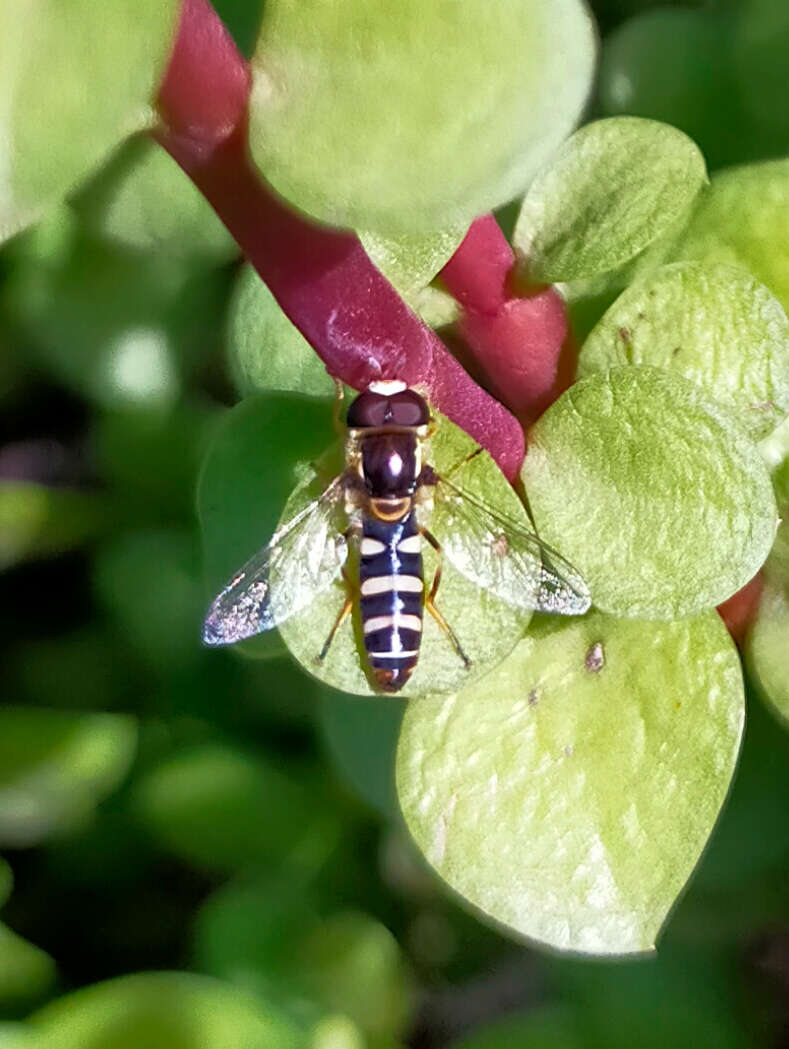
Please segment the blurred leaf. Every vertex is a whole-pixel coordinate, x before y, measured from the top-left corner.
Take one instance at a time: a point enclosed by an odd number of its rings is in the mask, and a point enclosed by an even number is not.
[[[262,14],[263,0],[216,0],[212,5],[231,34],[237,46],[245,58],[249,58],[254,50]]]
[[[467,228],[466,224],[436,233],[405,234],[395,237],[387,237],[371,232],[360,231],[358,235],[366,252],[375,265],[406,301],[413,305],[419,293],[433,280],[455,252],[466,234]]]
[[[340,772],[361,798],[387,818],[395,817],[398,812],[395,790],[394,771],[396,746],[404,709],[402,702],[396,698],[380,696],[372,700],[326,691],[318,708],[318,720],[329,750]]]
[[[168,850],[191,863],[215,871],[232,871],[247,867],[287,862],[309,869],[321,863],[336,844],[339,828],[335,810],[315,797],[315,784],[299,779],[295,769],[287,775],[268,761],[221,742],[208,742],[171,755],[138,779],[134,789],[134,811],[141,824]]]
[[[286,394],[269,393],[250,397],[228,412],[217,428],[203,465],[197,492],[198,514],[202,531],[207,585],[206,597],[210,600],[246,560],[269,541],[297,478],[299,462],[315,460],[336,438],[326,403]],[[267,656],[283,654],[284,647],[278,634],[271,632],[235,648],[249,655]]]
[[[647,364],[675,371],[700,385],[709,395],[731,410],[740,424],[755,441],[769,434],[789,412],[789,322],[782,307],[769,290],[743,271],[728,266],[687,262],[665,266],[630,286],[612,305],[584,344],[579,364],[581,377],[623,364]]]
[[[102,170],[85,186],[73,203],[85,226],[93,232],[128,247],[148,252],[164,253],[205,265],[219,265],[229,261],[239,254],[240,250],[203,195],[165,150],[149,137],[140,137],[125,143]]]
[[[153,125],[152,100],[169,52],[179,5],[173,0],[119,0],[109,8],[100,0],[70,0],[69,4],[45,0],[36,4],[4,5],[0,11],[0,66],[4,73],[0,91],[4,152],[3,177],[0,183],[0,240],[35,220],[105,158],[114,146],[134,131]]]
[[[704,160],[694,141],[669,125],[633,117],[621,117],[593,122],[574,134],[560,149],[554,161],[531,183],[512,239],[531,281],[538,283],[575,280],[609,273],[628,263],[689,215],[690,208],[706,180]]]
[[[189,665],[201,658],[200,627],[203,605],[196,540],[190,533],[173,530],[140,530],[117,534],[97,555],[94,567],[94,588],[100,601],[137,653],[153,666],[169,670]]]
[[[36,1049],[124,1049],[242,1049],[308,1049],[307,1041],[276,1007],[253,998],[221,982],[193,974],[173,973],[143,973],[122,977],[79,990],[56,1000],[31,1017],[30,1024],[37,1035]]]
[[[112,714],[75,714],[62,711],[13,708],[0,708],[0,843],[16,847],[34,845],[79,823],[99,800],[113,791],[128,773],[136,746],[136,724],[130,717]]]
[[[763,129],[768,134],[772,153],[783,154],[789,149],[789,119],[781,98],[785,88],[785,57],[789,41],[789,12],[782,0],[748,0],[736,5],[731,63],[736,77],[737,90],[749,122]]]
[[[250,107],[250,141],[253,158],[275,189],[293,204],[325,222],[389,234],[437,230],[461,224],[517,195],[578,119],[591,84],[595,47],[592,23],[583,6],[575,0],[507,0],[492,7],[478,0],[460,5],[439,0],[372,7],[362,2],[311,3],[308,8],[274,0],[266,3],[253,66],[253,88]]]
[[[284,313],[253,267],[247,263],[238,274],[229,312],[228,337],[231,370],[237,387],[242,395],[270,390],[289,391],[316,397],[331,397],[334,392],[334,384],[320,358]]]
[[[577,1022],[570,1010],[556,1007],[544,1007],[526,1014],[503,1019],[484,1027],[457,1043],[457,1049],[585,1049],[589,1044],[580,1033]]]
[[[13,873],[11,868],[6,861],[0,858],[0,906],[3,906],[7,901],[13,889]]]
[[[775,536],[776,507],[767,472],[755,446],[721,408],[692,383],[656,368],[632,365],[582,380],[565,393],[532,428],[522,476],[540,537],[560,550],[586,578],[596,607],[620,615],[665,619],[688,616],[724,601],[749,581],[766,558]]]
[[[786,587],[775,583],[768,583],[763,594],[755,621],[752,626],[747,639],[748,668],[758,683],[761,691],[770,706],[785,722],[789,722],[789,662],[787,658],[787,639],[789,635],[789,598]]]
[[[519,645],[511,657],[484,680],[451,697],[423,699],[407,707],[398,750],[397,781],[401,805],[409,830],[431,865],[471,906],[516,933],[564,950],[613,955],[649,950],[700,855],[725,798],[734,769],[744,718],[743,685],[736,651],[716,612],[664,624],[619,620],[593,613],[577,621],[549,622]]]
[[[396,1035],[402,1028],[408,1014],[409,984],[400,949],[391,932],[368,915],[348,911],[320,918],[307,903],[302,885],[269,880],[231,883],[211,896],[198,915],[195,937],[196,963],[211,974],[223,977],[279,1003],[303,1026],[311,1026],[336,1014],[349,1018],[368,1036]]]
[[[445,557],[436,604],[457,635],[473,666],[465,667],[448,638],[432,617],[425,613],[420,660],[404,691],[409,698],[454,690],[485,674],[511,651],[528,626],[531,612],[502,600],[468,580]],[[344,601],[346,590],[341,579],[314,599],[309,606],[280,625],[280,633],[291,652],[305,669],[332,687],[356,695],[374,695],[364,669],[358,607],[338,631],[326,657],[318,664],[317,657]],[[434,412],[436,429],[424,454],[426,460],[441,474],[451,474],[451,482],[491,507],[527,527],[528,521],[522,504],[488,453],[478,454],[479,444],[448,420]],[[324,487],[314,472],[307,475],[288,501],[281,519],[287,522]],[[439,542],[459,527],[451,508],[437,503],[428,523]],[[438,565],[434,549],[423,543],[424,578],[429,586]]]
[[[785,310],[789,310],[789,256],[783,249],[784,231],[789,229],[789,160],[776,160],[733,168],[716,174],[707,190],[700,198],[694,215],[681,241],[673,251],[674,259],[694,259],[706,264],[718,262],[736,266],[748,270],[777,296]]]
[[[97,492],[51,487],[29,482],[0,480],[0,570],[24,561],[57,555],[82,546],[94,539],[105,529],[111,516],[105,496]]]
[[[52,958],[45,952],[19,936],[5,925],[0,922],[0,1009],[9,1010],[33,1004],[52,988],[56,977],[56,966]],[[4,1045],[1,1036],[0,1046]]]

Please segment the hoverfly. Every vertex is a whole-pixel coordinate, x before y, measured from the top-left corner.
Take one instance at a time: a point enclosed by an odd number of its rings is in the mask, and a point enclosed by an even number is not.
[[[376,382],[352,401],[346,415],[345,469],[319,495],[276,532],[268,544],[236,573],[209,607],[202,636],[206,645],[228,645],[275,627],[306,607],[342,573],[346,580],[346,597],[318,658],[324,659],[338,629],[359,601],[367,675],[377,691],[395,693],[405,685],[418,662],[424,609],[434,617],[465,666],[471,666],[460,641],[436,605],[443,556],[469,580],[507,603],[525,609],[572,615],[583,614],[591,606],[588,590],[578,571],[522,524],[494,511],[438,474],[422,458],[423,445],[430,433],[431,415],[425,398],[401,382]],[[439,541],[426,526],[430,511],[439,499],[450,511],[451,526]],[[429,589],[425,587],[421,549],[424,540],[434,548],[440,560]],[[350,580],[346,571],[349,541],[358,544],[358,579]]]

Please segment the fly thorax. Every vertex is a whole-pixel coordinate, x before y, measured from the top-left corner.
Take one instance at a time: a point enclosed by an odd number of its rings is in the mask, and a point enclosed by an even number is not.
[[[362,441],[362,472],[369,495],[375,500],[399,500],[413,496],[420,469],[418,439],[413,433],[373,433]]]

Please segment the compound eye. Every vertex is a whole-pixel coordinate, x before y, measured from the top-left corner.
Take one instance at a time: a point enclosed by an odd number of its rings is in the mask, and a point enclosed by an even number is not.
[[[429,409],[424,399],[413,390],[408,389],[388,397],[390,408],[390,420],[395,426],[414,427],[425,425],[430,421]]]
[[[348,408],[346,419],[347,426],[352,429],[372,427],[378,427],[385,424],[389,401],[388,397],[370,391],[366,391],[355,398]]]

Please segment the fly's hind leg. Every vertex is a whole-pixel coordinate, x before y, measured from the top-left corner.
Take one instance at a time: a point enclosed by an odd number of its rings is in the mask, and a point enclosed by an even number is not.
[[[456,635],[440,611],[436,606],[435,599],[441,579],[443,559],[443,550],[437,539],[425,527],[419,527],[420,533],[436,552],[438,557],[438,562],[430,590],[425,599],[425,606],[438,625],[447,636],[452,644],[457,654],[467,669],[471,668],[471,662],[465,653]]]
[[[345,565],[342,566],[342,575],[346,591],[345,602],[340,610],[325,642],[320,652],[316,658],[316,662],[322,663],[329,651],[330,647],[339,628],[352,611],[356,592],[355,586],[347,572]],[[352,525],[343,535],[347,543],[356,530]]]

